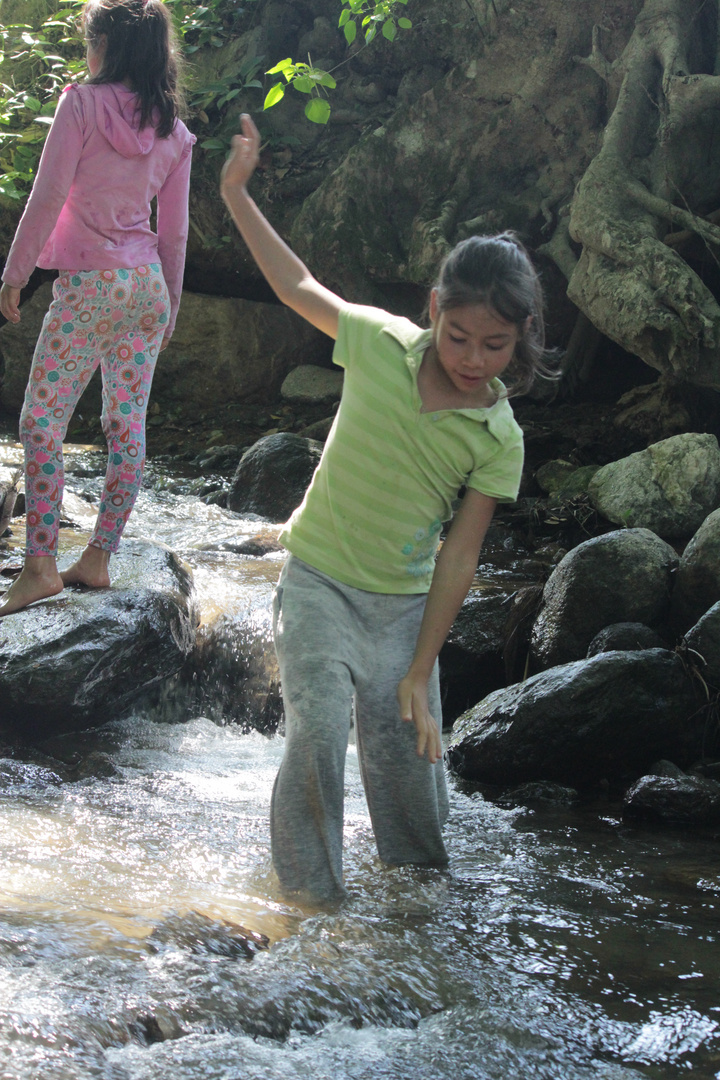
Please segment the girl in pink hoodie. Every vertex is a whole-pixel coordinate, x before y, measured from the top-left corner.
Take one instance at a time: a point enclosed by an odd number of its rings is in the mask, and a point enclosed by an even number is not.
[[[0,616],[11,614],[74,583],[100,588],[109,585],[109,556],[115,550],[140,488],[145,457],[145,417],[155,362],[173,332],[181,292],[188,224],[188,196],[193,136],[179,118],[180,100],[175,42],[170,16],[161,0],[87,0],[83,14],[90,79],[63,91],[45,146],[34,185],[6,262],[0,294],[0,311],[11,323],[20,321],[19,296],[35,266],[60,270],[37,344],[20,421],[20,436],[25,448],[27,540],[24,568],[0,604]],[[107,473],[95,530],[79,561],[60,574],[56,559],[63,476],[62,442],[76,404],[98,364],[103,376],[103,428],[110,448]],[[150,202],[157,196],[157,232],[150,227]]]

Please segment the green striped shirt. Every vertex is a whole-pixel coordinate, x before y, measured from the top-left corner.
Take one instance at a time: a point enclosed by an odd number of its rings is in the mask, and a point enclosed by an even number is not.
[[[451,503],[463,484],[500,501],[512,501],[517,497],[523,462],[522,433],[504,396],[491,407],[423,412],[416,376],[432,334],[407,320],[370,307],[350,305],[341,310],[333,360],[346,371],[341,402],[321,459],[304,500],[283,529],[279,538],[290,553],[345,584],[376,593],[422,593],[429,590],[442,523],[452,517]],[[491,385],[501,396],[505,389],[497,379]]]

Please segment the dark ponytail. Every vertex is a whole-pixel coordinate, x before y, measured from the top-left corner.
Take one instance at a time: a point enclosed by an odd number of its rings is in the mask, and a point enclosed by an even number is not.
[[[87,0],[82,14],[82,24],[87,42],[95,46],[104,35],[107,43],[101,70],[88,81],[92,84],[125,82],[139,96],[139,127],[154,125],[160,138],[169,137],[185,106],[179,84],[179,62],[176,37],[170,14],[161,0]]]

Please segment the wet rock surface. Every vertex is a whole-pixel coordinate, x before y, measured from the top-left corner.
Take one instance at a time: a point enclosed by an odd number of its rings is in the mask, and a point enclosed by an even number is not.
[[[540,779],[577,786],[623,775],[638,775],[660,756],[686,761],[699,751],[702,722],[697,730],[690,721],[700,703],[678,655],[666,650],[655,649],[638,652],[612,652],[557,667],[534,676],[524,682],[495,692],[456,721],[446,756],[450,766],[462,778],[488,784],[518,784]]]
[[[667,648],[668,643],[654,630],[642,623],[628,622],[621,622],[606,627],[595,636],[588,647],[587,657],[593,656],[599,653],[617,650],[634,651],[650,648]]]
[[[180,669],[194,646],[197,619],[191,574],[170,550],[152,542],[127,540],[111,562],[112,588],[93,591],[70,586],[56,597],[38,603],[0,621],[0,711],[3,726],[32,737],[103,724],[121,715],[141,694],[163,682]]]
[[[322,452],[322,444],[292,433],[279,433],[262,438],[245,452],[232,479],[227,498],[227,508],[237,513],[255,513],[269,521],[284,522],[302,501]]]
[[[565,556],[553,572],[545,585],[542,607],[532,631],[532,652],[539,667],[549,667],[582,658],[596,634],[611,624],[621,622],[640,622],[653,626],[666,614],[669,605],[673,570],[677,563],[676,552],[666,543],[648,529],[629,529],[605,534],[580,544]]]
[[[686,825],[700,825],[713,824],[720,821],[720,783],[703,777],[691,776],[667,776],[647,775],[640,778],[627,792],[624,799],[623,816],[629,819],[672,823]]]

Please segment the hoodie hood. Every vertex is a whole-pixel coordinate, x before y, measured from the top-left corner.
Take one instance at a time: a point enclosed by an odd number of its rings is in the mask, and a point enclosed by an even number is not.
[[[130,158],[147,155],[153,148],[157,136],[153,125],[147,125],[140,131],[138,127],[139,113],[137,95],[120,83],[94,85],[95,117],[98,129],[106,138],[112,147],[125,158]]]

